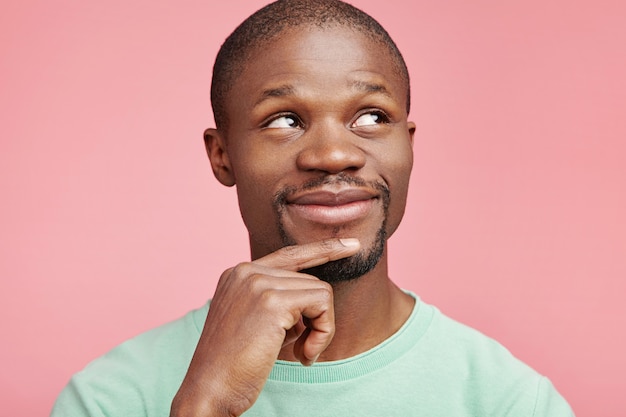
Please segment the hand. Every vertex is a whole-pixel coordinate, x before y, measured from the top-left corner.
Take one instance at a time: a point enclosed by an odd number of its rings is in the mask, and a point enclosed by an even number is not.
[[[257,260],[240,264],[225,271],[219,280],[201,336],[186,376],[172,403],[171,416],[195,416],[240,415],[254,404],[265,383],[282,347],[292,343],[295,356],[305,365],[311,365],[330,343],[334,333],[334,312],[332,286],[312,276],[297,271],[353,255],[360,249],[357,239],[329,239],[320,242],[286,247]]]

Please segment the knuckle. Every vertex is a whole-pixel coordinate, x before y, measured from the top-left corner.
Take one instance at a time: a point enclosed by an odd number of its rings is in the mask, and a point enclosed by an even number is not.
[[[259,304],[266,310],[273,310],[280,306],[278,291],[273,289],[266,289],[261,291],[259,295]]]
[[[319,290],[319,296],[322,302],[326,304],[331,304],[333,301],[333,291],[331,285],[325,282],[323,282],[323,284]]]
[[[233,283],[233,278],[235,277],[234,273],[235,267],[233,267],[226,269],[221,275],[217,284],[217,289],[218,289],[229,286]]]
[[[262,276],[255,268],[255,265],[250,262],[243,262],[226,270],[222,275],[220,279],[220,283],[231,285],[241,288],[247,288],[250,292],[259,289],[259,286],[257,282],[258,278]]]
[[[335,250],[337,247],[337,239],[325,239],[320,242],[320,246],[322,250],[330,252],[331,251]]]
[[[266,276],[262,274],[258,273],[251,273],[247,275],[246,280],[248,291],[253,294],[259,294],[263,295],[267,290]]]
[[[281,255],[290,260],[297,259],[301,256],[302,252],[302,248],[301,247],[296,245],[291,245],[293,246],[286,246],[281,249]]]
[[[251,273],[252,265],[250,262],[244,262],[237,264],[235,267],[231,268],[231,273],[230,275],[234,277],[243,277],[247,276]]]
[[[235,269],[235,267],[232,267],[227,269],[221,274],[220,279],[222,281],[223,281],[233,276],[233,273]]]
[[[269,317],[272,324],[287,330],[291,328],[301,319],[302,315],[303,306],[297,303],[288,302],[283,298],[284,292],[280,290],[272,289],[266,289],[258,295],[257,303],[263,315]]]

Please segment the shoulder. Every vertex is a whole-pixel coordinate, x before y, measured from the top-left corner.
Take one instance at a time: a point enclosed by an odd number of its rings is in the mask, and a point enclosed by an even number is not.
[[[440,352],[437,356],[445,357],[453,363],[465,363],[469,365],[479,366],[466,369],[467,372],[479,372],[483,366],[489,368],[509,368],[525,373],[534,373],[529,367],[518,359],[506,348],[499,342],[476,329],[460,322],[446,315],[433,305],[418,300],[420,309],[425,311],[423,315],[430,318],[429,325],[420,342],[421,348]]]
[[[106,415],[162,415],[164,406],[169,413],[169,404],[184,376],[198,341],[208,308],[208,304],[201,308],[190,312],[176,320],[143,333],[122,343],[105,354],[89,363],[84,369],[75,374],[57,399],[52,416],[73,415],[77,414],[93,416]]]
[[[434,306],[421,302],[420,309],[425,309],[431,319],[428,327],[416,347],[415,354],[428,358],[427,372],[433,379],[444,383],[448,395],[452,394],[484,415],[531,416],[573,416],[568,405],[547,378],[516,357],[499,342],[477,330],[459,322],[443,314]]]

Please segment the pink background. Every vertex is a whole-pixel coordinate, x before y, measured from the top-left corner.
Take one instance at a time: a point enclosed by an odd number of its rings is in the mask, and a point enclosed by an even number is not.
[[[407,217],[391,243],[392,278],[451,315],[500,340],[518,356],[552,379],[579,416],[626,416],[626,306],[626,53],[626,8],[622,1],[439,1],[355,0],[355,4],[377,17],[397,41],[409,65],[413,84],[413,118],[418,125],[415,148],[416,161]],[[217,47],[237,23],[265,2],[259,1],[16,0],[3,3],[0,19],[0,196],[0,326],[0,387],[3,415],[24,416],[46,415],[66,380],[90,360],[137,333],[177,317],[209,299],[221,270],[247,258],[247,241],[237,210],[234,190],[221,187],[212,176],[201,141],[202,130],[212,124],[209,99],[210,73]]]

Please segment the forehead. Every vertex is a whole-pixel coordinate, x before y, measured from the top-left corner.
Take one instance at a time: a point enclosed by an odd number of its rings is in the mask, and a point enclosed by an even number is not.
[[[312,24],[303,24],[286,28],[269,38],[258,41],[259,46],[255,49],[262,49],[266,52],[275,48],[280,49],[287,47],[297,48],[304,42],[311,44],[332,40],[336,43],[355,43],[359,42],[372,53],[388,53],[388,48],[379,37],[356,26],[352,26],[348,24],[334,23],[335,22],[322,25]]]
[[[243,62],[238,76],[234,81],[228,102],[237,102],[256,94],[262,94],[268,85],[278,85],[286,83],[293,87],[306,84],[309,88],[327,92],[327,87],[333,83],[357,86],[362,82],[383,85],[389,92],[405,99],[407,87],[396,62],[387,45],[380,40],[349,27],[338,25],[323,27],[304,25],[298,27],[286,29],[276,36],[259,44]]]

